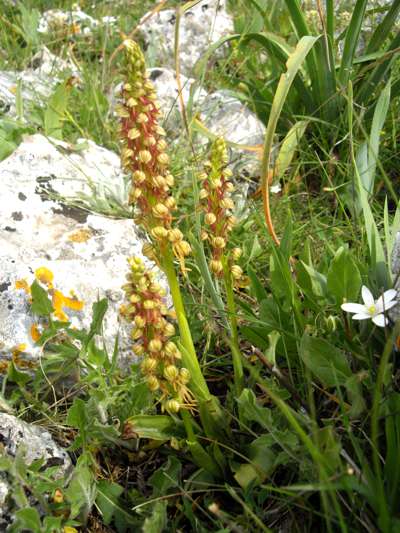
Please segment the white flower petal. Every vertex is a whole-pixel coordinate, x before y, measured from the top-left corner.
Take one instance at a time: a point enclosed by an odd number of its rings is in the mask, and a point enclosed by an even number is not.
[[[374,297],[373,296],[371,292],[366,286],[362,286],[362,298],[366,307],[370,307],[374,305],[375,303]]]
[[[376,313],[381,313],[386,311],[398,304],[398,301],[393,301],[393,300],[386,303],[385,302],[385,307],[381,306],[381,304],[377,304],[376,307]]]
[[[398,301],[394,300],[397,294],[397,291],[393,289],[390,289],[380,296],[376,302],[376,306],[380,311],[381,312],[384,310],[389,309],[394,306],[397,302]]]
[[[354,320],[359,320],[372,319],[371,314],[370,314],[366,312],[364,312],[356,314],[351,317]]]
[[[380,314],[373,317],[372,320],[376,325],[380,327],[384,327],[388,322],[388,321],[384,316],[383,314]]]
[[[341,305],[341,309],[347,312],[354,313],[366,313],[367,311],[365,306],[361,304],[355,303],[345,303]]]

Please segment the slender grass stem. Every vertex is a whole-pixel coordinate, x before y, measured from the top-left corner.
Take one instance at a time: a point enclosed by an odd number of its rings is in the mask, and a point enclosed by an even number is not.
[[[384,351],[379,365],[374,394],[371,413],[371,432],[373,465],[377,482],[378,496],[380,502],[379,507],[380,514],[379,519],[379,524],[382,531],[390,531],[390,519],[382,475],[379,450],[379,422],[380,406],[382,398],[382,392],[384,380],[395,339],[397,337],[399,328],[397,327],[386,343]]]

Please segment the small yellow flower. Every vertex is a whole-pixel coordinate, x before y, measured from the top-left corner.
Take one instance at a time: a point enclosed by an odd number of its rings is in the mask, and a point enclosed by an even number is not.
[[[47,268],[45,267],[41,267],[35,270],[35,276],[37,280],[46,285],[49,287],[52,287],[52,283],[54,278],[54,274]]]

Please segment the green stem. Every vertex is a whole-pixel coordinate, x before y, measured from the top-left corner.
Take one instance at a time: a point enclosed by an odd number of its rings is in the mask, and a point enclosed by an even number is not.
[[[191,388],[198,401],[206,401],[211,399],[211,395],[199,364],[193,342],[187,319],[173,260],[173,256],[169,248],[163,258],[162,267],[167,277],[178,322],[180,332],[181,344],[183,348],[182,356],[185,365],[191,374]]]
[[[379,525],[382,531],[390,531],[390,519],[384,484],[382,476],[381,461],[379,451],[379,426],[380,410],[384,385],[384,380],[387,370],[392,352],[392,348],[394,344],[394,339],[398,336],[399,329],[397,326],[394,331],[387,341],[384,350],[379,366],[375,387],[371,412],[371,426],[372,456],[374,469],[376,480],[377,499],[379,500]]]
[[[188,440],[193,442],[197,441],[197,438],[194,432],[191,417],[189,413],[186,409],[181,409],[181,414],[182,420],[184,424],[186,433],[188,438]]]
[[[243,390],[244,376],[238,337],[238,331],[236,313],[236,309],[232,281],[232,277],[226,261],[224,261],[224,278],[227,301],[228,316],[231,333],[231,338],[229,342],[231,349],[234,372],[234,382],[237,396],[239,396]]]

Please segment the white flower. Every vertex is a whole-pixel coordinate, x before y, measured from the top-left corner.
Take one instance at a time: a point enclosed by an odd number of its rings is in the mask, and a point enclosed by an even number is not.
[[[388,322],[387,318],[384,316],[384,312],[396,305],[398,303],[396,299],[397,291],[393,289],[388,290],[375,301],[371,291],[366,286],[362,286],[362,298],[364,302],[364,305],[355,303],[345,303],[340,306],[345,312],[355,313],[352,319],[357,320],[371,319],[378,327],[384,327]]]

